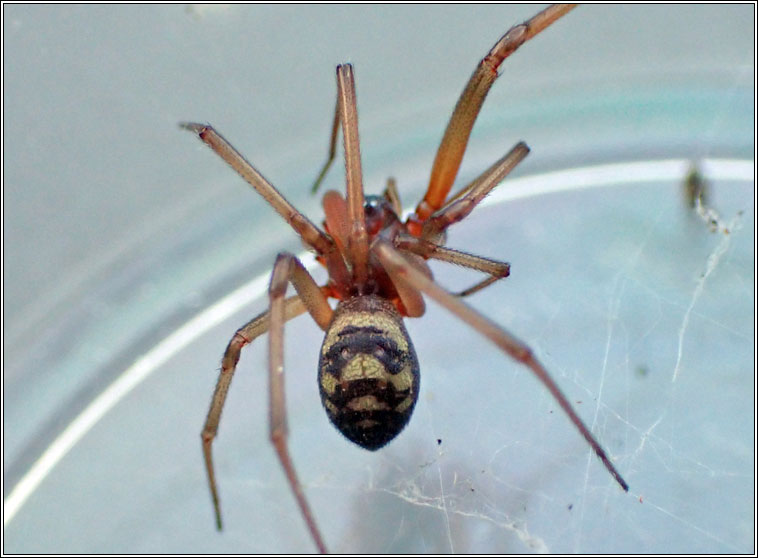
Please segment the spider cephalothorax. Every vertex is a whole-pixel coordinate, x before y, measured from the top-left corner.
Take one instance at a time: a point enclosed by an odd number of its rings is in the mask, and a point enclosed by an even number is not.
[[[403,324],[403,317],[421,317],[426,309],[422,294],[442,305],[529,369],[543,383],[620,486],[627,491],[628,486],[552,378],[525,343],[459,300],[509,275],[509,264],[443,246],[447,228],[467,217],[476,206],[530,151],[522,141],[471,183],[449,196],[475,119],[504,59],[521,45],[572,9],[569,5],[553,5],[522,24],[512,27],[480,62],[459,99],[439,147],[425,196],[405,221],[401,221],[402,209],[394,181],[390,179],[383,196],[363,196],[354,78],[350,64],[337,67],[338,98],[327,161],[313,187],[315,192],[334,158],[340,123],[345,144],[346,198],[334,190],[324,193],[324,231],[315,225],[284,198],[238,151],[209,125],[183,124],[185,128],[195,133],[261,194],[313,251],[330,276],[326,284],[319,286],[295,255],[281,252],[274,263],[269,290],[269,310],[242,326],[231,339],[222,360],[221,371],[202,434],[203,451],[218,529],[222,524],[211,449],[229,387],[242,347],[269,330],[269,361],[270,437],[318,550],[327,551],[289,456],[283,374],[283,323],[307,311],[326,333],[320,355],[318,379],[322,402],[331,421],[348,438],[366,449],[375,450],[390,442],[407,424],[419,394],[419,366],[414,349]],[[488,277],[458,294],[451,293],[437,285],[426,262],[430,258],[485,273]],[[298,293],[286,299],[288,284],[293,285]],[[335,310],[329,303],[330,298],[338,301]]]

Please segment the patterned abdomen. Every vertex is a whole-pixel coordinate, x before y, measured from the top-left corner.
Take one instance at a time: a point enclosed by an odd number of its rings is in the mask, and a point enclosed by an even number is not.
[[[410,418],[417,399],[419,386],[419,367],[415,352],[401,318],[392,304],[382,298],[374,296],[359,296],[339,303],[321,348],[319,364],[319,384],[322,402],[332,423],[350,440],[369,450],[376,450],[388,443],[404,428]]]

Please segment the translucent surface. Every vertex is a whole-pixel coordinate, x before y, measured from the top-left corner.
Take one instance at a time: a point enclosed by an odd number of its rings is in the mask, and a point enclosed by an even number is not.
[[[515,55],[488,100],[462,171],[464,181],[523,138],[534,150],[518,172],[533,195],[481,208],[450,235],[449,245],[512,262],[512,277],[472,298],[472,304],[531,344],[631,483],[630,495],[623,495],[537,381],[433,304],[424,318],[407,322],[422,364],[422,395],[413,420],[401,437],[377,454],[354,448],[331,428],[319,404],[314,372],[321,333],[307,317],[288,325],[287,390],[293,457],[330,550],[348,552],[528,551],[621,552],[751,552],[754,533],[753,367],[754,244],[752,7],[581,8]],[[10,515],[11,492],[83,410],[123,377],[194,316],[254,277],[263,285],[277,250],[300,251],[296,237],[224,165],[175,123],[207,118],[314,220],[320,211],[306,190],[323,157],[334,101],[333,64],[350,59],[356,66],[367,190],[378,191],[389,174],[396,176],[406,205],[419,198],[446,117],[476,61],[506,28],[532,14],[536,7],[423,8],[230,8],[5,6],[6,85],[4,414],[5,552],[306,552],[314,549],[266,436],[265,343],[245,350],[215,448],[226,531],[215,533],[197,438],[213,387],[219,356],[235,327],[266,307],[257,297],[154,367],[143,368],[143,381],[69,440],[77,441]],[[710,177],[710,202],[730,231],[714,233],[685,207],[681,187],[688,160],[722,161],[702,168]],[[626,162],[645,164],[611,167],[604,188],[580,188],[598,164]],[[475,277],[436,265],[437,279],[452,287],[467,285]],[[568,191],[537,195],[562,171],[557,177]],[[342,181],[337,164],[329,186]]]

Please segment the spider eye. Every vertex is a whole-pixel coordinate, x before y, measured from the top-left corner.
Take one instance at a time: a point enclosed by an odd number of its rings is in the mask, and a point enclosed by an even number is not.
[[[347,359],[349,358],[351,353],[349,348],[345,347],[343,347],[340,352],[341,357],[345,359]]]
[[[364,213],[366,221],[366,226],[367,232],[371,235],[376,235],[383,229],[389,226],[397,219],[391,207],[385,199],[378,196],[366,196],[364,206]]]

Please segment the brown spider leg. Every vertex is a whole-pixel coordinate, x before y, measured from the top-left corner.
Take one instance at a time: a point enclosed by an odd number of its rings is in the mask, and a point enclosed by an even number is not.
[[[422,222],[443,205],[455,179],[475,121],[487,94],[498,75],[497,71],[502,62],[520,46],[571,10],[575,6],[558,4],[549,7],[525,22],[511,28],[492,48],[480,62],[463,91],[457,103],[441,142],[434,163],[427,192],[415,211],[417,218]]]
[[[385,199],[387,199],[398,217],[402,216],[402,206],[397,188],[396,182],[394,178],[391,177],[387,179],[387,186],[385,190],[384,195]]]
[[[497,172],[497,169],[510,154],[510,153],[498,160],[471,182],[459,190],[454,194],[448,197],[445,203],[436,213],[439,213],[446,210],[452,203],[468,194],[473,189],[481,183],[481,181],[491,173]],[[527,145],[527,155],[530,150]],[[517,146],[524,143],[525,142],[519,142]]]
[[[500,279],[508,276],[510,267],[508,263],[494,260],[443,247],[432,240],[440,241],[445,230],[451,225],[464,219],[484,198],[495,187],[529,154],[529,147],[521,141],[467,186],[460,191],[442,208],[436,212],[424,223],[421,231],[422,238],[401,234],[394,239],[394,247],[406,250],[424,257],[445,261],[487,273],[489,277],[454,295],[461,297],[468,296],[485,288]]]
[[[220,372],[205,423],[201,435],[205,464],[215,513],[217,529],[222,530],[222,523],[219,499],[212,457],[212,443],[217,434],[221,414],[225,403],[229,388],[239,360],[241,349],[269,330],[269,310],[259,315],[237,330],[228,345],[222,358]],[[306,306],[298,295],[285,299],[285,320],[290,320],[306,311]]]
[[[338,284],[345,284],[349,279],[344,263],[332,240],[297,209],[270,183],[222,136],[212,126],[195,123],[180,123],[181,127],[193,132],[226,162],[270,204],[301,237],[305,243],[312,247],[318,254],[324,257],[330,275]]]
[[[194,123],[182,123],[181,127],[193,132],[226,162],[245,180],[287,221],[303,239],[306,243],[322,254],[328,253],[332,248],[331,239],[300,212],[271,184],[222,136],[212,126]]]
[[[529,154],[529,148],[524,142],[520,142],[509,151],[509,152],[490,167],[481,175],[472,182],[464,195],[432,214],[422,227],[422,237],[428,240],[436,238],[451,225],[464,219],[484,198],[494,188]]]
[[[353,269],[353,280],[360,293],[368,277],[368,235],[366,229],[359,138],[358,134],[357,105],[353,70],[350,64],[337,66],[338,95],[340,116],[342,125],[345,153],[346,181],[346,197],[348,212],[348,219],[352,226],[348,238],[348,249]]]
[[[427,259],[433,259],[450,263],[486,273],[491,276],[458,293],[452,293],[456,296],[464,297],[474,293],[509,275],[510,263],[502,262],[445,247],[407,234],[398,234],[393,240],[394,248],[411,252]]]
[[[390,274],[390,278],[401,301],[404,309],[403,315],[410,317],[421,317],[425,312],[425,301],[420,291],[407,283],[402,281],[395,281]],[[430,279],[433,277],[431,270],[426,262],[423,258],[414,254],[410,253],[405,258],[409,266],[413,266],[418,271],[426,276]]]
[[[289,454],[287,442],[288,434],[284,388],[283,344],[284,324],[286,320],[285,305],[285,296],[288,282],[292,282],[319,326],[325,330],[331,321],[333,312],[321,290],[296,257],[287,253],[281,253],[277,258],[272,274],[269,290],[271,331],[269,335],[269,357],[270,437],[282,465],[285,470],[288,481],[316,545],[320,553],[327,553],[326,548],[304,494]]]
[[[436,301],[490,340],[511,357],[529,368],[546,387],[620,486],[628,492],[628,485],[607,456],[603,449],[583,422],[544,367],[534,356],[530,348],[506,330],[471,308],[460,300],[443,289],[432,280],[416,270],[411,264],[384,239],[377,238],[372,245],[372,249],[392,279],[406,282],[412,287],[419,290]]]
[[[336,156],[336,144],[340,121],[339,105],[339,101],[338,99],[335,109],[328,151],[327,159],[311,189],[311,193],[315,194],[320,186]]]

